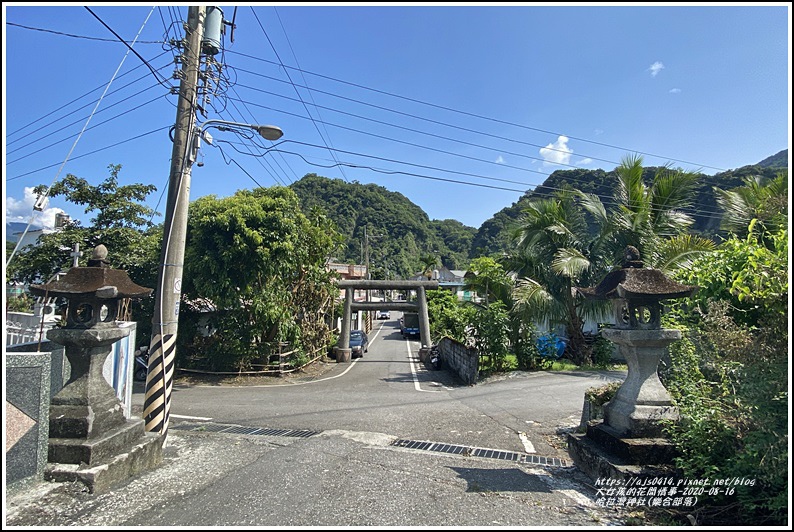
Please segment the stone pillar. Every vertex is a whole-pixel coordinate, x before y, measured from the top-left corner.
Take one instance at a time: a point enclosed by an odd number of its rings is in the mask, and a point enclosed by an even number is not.
[[[430,333],[429,319],[428,312],[425,288],[421,286],[417,288],[418,311],[420,334],[420,342],[422,346],[430,346],[432,341]]]
[[[74,464],[94,464],[99,456],[106,457],[112,454],[105,442],[92,444],[101,434],[117,429],[125,424],[123,409],[112,388],[103,376],[103,366],[113,343],[129,334],[129,330],[116,327],[99,329],[51,329],[46,336],[52,341],[65,346],[65,354],[71,366],[71,378],[60,392],[52,398],[50,410],[50,441],[48,458],[50,462]]]
[[[351,310],[353,299],[353,288],[345,288],[345,300],[342,321],[342,326],[338,343],[336,350],[336,359],[337,363],[347,362],[351,361],[352,352],[349,346],[350,342],[351,316]]]
[[[669,344],[681,338],[681,331],[671,329],[645,330],[607,329],[601,332],[605,338],[618,345],[622,356],[626,359],[628,367],[627,377],[612,400],[604,406],[604,422],[625,437],[632,438],[656,438],[662,436],[659,420],[679,420],[678,409],[673,405],[671,397],[659,379],[657,371],[660,360]]]

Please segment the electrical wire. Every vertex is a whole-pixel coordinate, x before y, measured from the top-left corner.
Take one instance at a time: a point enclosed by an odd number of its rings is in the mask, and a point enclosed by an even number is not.
[[[103,88],[105,85],[103,84],[68,102],[25,125],[20,127],[13,131],[8,133],[7,137],[10,137],[35,124],[55,113],[82,99]],[[119,79],[127,75],[144,66],[145,65],[139,65],[118,76]],[[78,109],[77,110],[90,106],[90,101],[89,103]],[[152,59],[158,59],[165,54],[161,54]],[[112,94],[118,91],[114,91],[108,94]],[[55,121],[63,119],[63,116]],[[143,77],[136,80],[137,81],[144,78]],[[123,86],[125,87],[130,84]]]
[[[564,136],[570,139],[623,151],[674,162],[681,163],[703,168],[709,168],[723,172],[727,169],[687,161],[604,143],[529,126],[489,117],[420,100],[373,88],[306,70],[300,70],[307,74],[376,93],[451,112],[475,118],[532,131],[539,132],[559,137]],[[229,52],[244,56],[254,60],[277,65],[275,62],[265,59],[238,52]],[[282,68],[294,70],[299,70],[294,67],[278,64]]]
[[[84,126],[79,135],[77,140],[85,131],[89,131],[115,120],[120,117],[147,106],[160,99],[166,97],[163,95],[159,95],[154,98],[135,107],[118,114],[88,128]],[[70,139],[71,135],[46,146],[10,161],[5,164],[10,165],[25,159],[48,148],[55,146]],[[88,118],[89,122],[94,113],[93,112]]]
[[[172,127],[172,125],[168,125],[148,131],[147,132],[91,151],[71,158],[72,161],[86,157],[118,146],[147,136],[159,132],[165,131]],[[45,170],[56,167],[60,163],[56,163],[11,177],[6,178],[6,181],[12,181]]]
[[[80,123],[86,120],[87,116],[84,116],[44,135],[32,140],[26,144],[16,147],[6,152],[7,157],[18,151],[35,143],[48,138],[63,130]],[[140,105],[132,109],[129,109],[105,121],[95,125],[88,129],[92,129],[142,107],[162,97],[162,95],[160,95],[146,103]],[[107,111],[118,105],[128,103],[127,99],[115,102],[96,112],[95,116]],[[160,85],[154,84],[147,88],[137,92],[135,96],[138,96]],[[54,143],[56,144],[68,139],[63,139]],[[19,139],[25,138],[31,134]],[[50,145],[42,149],[52,146]]]
[[[96,111],[124,63],[129,54],[129,50],[125,54],[102,94],[96,104],[94,109],[84,125],[83,129],[75,140],[60,168],[53,179],[51,183],[45,191],[39,198],[34,206],[28,223],[24,231],[18,240],[6,263],[6,270],[14,257],[34,220],[36,211],[43,208],[50,190],[54,185],[67,162],[82,136],[91,119]],[[153,11],[152,9],[139,30],[133,42],[135,44]]]
[[[316,121],[309,110],[306,104],[301,97],[300,93],[292,80],[286,67],[283,63],[278,53],[266,32],[252,5],[251,7],[252,12],[268,42],[269,42],[272,49],[289,80],[300,100],[306,112],[314,125],[315,129],[323,142],[327,146],[328,142],[325,138],[317,125]],[[347,178],[340,166],[340,171],[346,182]],[[333,158],[334,156],[333,151],[329,148],[329,152]]]

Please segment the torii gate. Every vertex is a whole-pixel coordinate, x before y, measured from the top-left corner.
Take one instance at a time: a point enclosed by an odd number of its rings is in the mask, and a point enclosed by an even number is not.
[[[426,295],[426,289],[438,289],[438,280],[418,281],[396,280],[341,280],[337,282],[337,287],[345,289],[345,299],[341,331],[336,350],[336,362],[347,362],[351,361],[350,336],[351,312],[361,310],[393,310],[413,312],[417,312],[419,317],[420,333],[420,341],[422,345],[430,345],[430,331]],[[398,302],[364,302],[358,303],[353,301],[353,294],[355,289],[378,290],[417,290],[417,302],[402,301]]]

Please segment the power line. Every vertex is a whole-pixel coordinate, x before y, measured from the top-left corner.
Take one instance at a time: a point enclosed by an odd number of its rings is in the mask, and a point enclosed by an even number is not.
[[[27,124],[11,132],[9,132],[7,136],[12,136],[55,113],[84,98],[106,86],[105,84],[102,84],[65,104],[64,104]],[[139,65],[118,76],[119,79],[127,75],[144,66],[145,65]],[[152,59],[154,60],[160,58],[165,52]],[[86,107],[90,105],[90,103],[78,109],[78,110]],[[112,94],[118,91],[114,91],[108,94]],[[137,81],[144,78],[138,78]]]
[[[691,162],[618,146],[573,136],[493,118],[432,103],[365,86],[351,82],[305,70],[300,71],[305,73],[325,79],[392,97],[471,117],[524,129],[556,136],[564,136],[570,139],[619,150],[680,163],[689,164],[697,167],[714,169],[723,172],[727,169]],[[229,52],[235,53],[254,60],[270,63],[276,65],[272,61],[237,52]],[[278,65],[288,69],[297,70],[297,68],[284,65]]]
[[[80,117],[80,118],[44,135],[25,144],[14,148],[6,153],[6,157],[32,144],[50,137],[61,131],[84,121],[88,117]],[[116,106],[125,103],[129,103],[125,100],[120,100],[95,113],[97,115],[109,110]],[[141,106],[128,110],[116,116],[98,124],[95,124],[91,129],[130,112],[147,104],[142,104]],[[160,86],[155,84],[137,93],[136,96],[144,93],[151,89]],[[30,134],[20,137],[17,141],[21,140],[34,133],[32,131]],[[155,99],[159,99],[163,95],[159,95]],[[66,139],[61,140],[57,142],[61,142]],[[57,120],[53,122],[53,124],[58,121]]]
[[[87,119],[82,131],[78,135],[50,185],[47,188],[34,205],[32,213],[26,228],[20,237],[14,249],[8,258],[6,268],[8,267],[20,246],[33,222],[36,211],[41,209],[46,202],[47,198],[51,189],[54,185],[63,169],[77,145],[90,121],[94,113],[98,108],[113,81],[116,77],[126,59],[129,52],[127,52],[111,78],[102,94],[97,102],[92,114]],[[151,16],[151,10],[144,22],[135,38],[136,41]]]
[[[72,34],[52,30],[27,26],[11,22],[6,22],[6,25],[36,31],[49,33],[68,37],[105,42],[117,42],[117,40],[113,39],[94,37]],[[162,44],[162,41],[137,41],[137,44]]]
[[[440,139],[507,154],[539,161],[546,162],[546,160],[542,158],[509,151],[499,148],[491,147],[443,136],[438,134],[430,133],[420,130],[379,120],[324,106],[317,106],[340,114],[367,121],[396,128],[401,130],[420,134],[433,137]],[[567,153],[563,150],[555,149],[520,141],[456,126],[417,117],[413,117],[420,119],[455,128],[480,135],[493,137],[502,140],[506,140],[558,152]],[[241,85],[246,88],[265,93],[289,100],[296,101],[292,98],[249,86]],[[595,158],[585,155],[580,156],[613,164],[620,165],[618,162]],[[564,163],[554,163],[560,166],[564,166],[576,169],[581,169],[581,167]],[[398,111],[392,111],[398,113]]]
[[[315,120],[302,98],[301,99],[300,94],[290,76],[286,66],[282,62],[278,53],[266,32],[255,11],[253,6],[250,7],[262,31],[269,43],[280,64],[284,69],[284,71],[304,107],[316,130],[320,137],[327,146],[327,141],[319,129]],[[340,168],[343,177],[347,182],[347,177],[345,176],[344,171]],[[329,147],[329,152],[333,158],[334,156],[333,152]]]
[[[166,96],[162,95],[159,95],[152,99],[131,109],[125,111],[107,119],[104,121],[87,128],[84,128],[80,133],[81,136],[85,131],[88,131],[112,121],[122,116],[146,106]],[[44,150],[59,144],[70,139],[72,137],[66,137],[46,146],[10,161],[5,164],[9,165],[18,162]],[[87,118],[90,119],[93,114]]]
[[[474,174],[443,169],[392,159],[383,158],[365,154],[340,150],[336,150],[342,153],[370,158],[393,163],[466,176],[514,184],[525,185],[530,189],[542,185],[501,179]],[[342,163],[349,167],[367,169],[386,174],[401,174],[421,178],[444,181],[460,184],[517,192],[528,193],[529,189],[515,189],[504,187],[490,186],[472,182],[440,178],[409,172],[393,171],[352,163]],[[312,147],[320,147],[320,146],[287,140],[278,143],[267,151],[277,151],[298,156],[310,165],[321,167],[330,167],[310,162],[301,154],[281,149],[281,145],[291,143],[305,145]],[[696,215],[701,218],[707,218],[718,219],[722,217],[722,212],[698,209]],[[618,202],[599,198],[603,205],[620,206]],[[553,192],[565,190],[560,187],[543,186]],[[681,210],[691,209],[698,206],[697,202]],[[538,196],[552,197],[553,193],[538,194]],[[651,208],[651,211],[662,212],[660,208]]]
[[[299,61],[291,44],[291,42],[281,19],[275,6],[273,8],[283,33],[296,64],[300,67]],[[305,76],[301,73],[304,84],[302,87],[306,88],[312,101],[314,108],[319,109],[315,101],[312,89],[308,87],[308,83],[305,78]],[[324,123],[323,128],[330,144],[333,148],[333,142],[331,141],[331,137]],[[343,177],[346,177],[343,170],[340,167],[340,172],[342,172]],[[318,116],[322,117],[318,109]],[[296,87],[296,94],[298,92]]]
[[[83,6],[105,27],[123,44],[139,58],[149,69],[158,81],[160,83],[165,87],[169,89],[170,92],[174,87],[167,82],[165,78],[161,80],[158,72],[152,67],[148,61],[144,58],[109,26],[87,6]]]
[[[173,125],[171,124],[157,128],[133,137],[91,151],[71,158],[72,161],[86,157],[112,148],[147,136],[159,132],[167,131]],[[55,163],[28,172],[11,177],[6,178],[6,181],[13,181],[32,174],[58,166],[59,163]]]
[[[537,173],[548,178],[550,174],[531,169],[483,159],[435,148],[425,145],[414,143],[345,126],[329,122],[322,122],[325,124],[369,136],[403,144],[422,149],[488,164],[499,166],[501,168],[508,168],[525,172]],[[475,144],[439,136],[418,131],[421,133],[431,136],[435,136],[458,143],[467,144],[485,149],[500,151],[503,153],[511,153],[504,151]],[[300,118],[305,120],[307,118],[300,115],[250,102],[248,102],[250,105],[265,108],[277,112]],[[577,182],[587,183],[587,181],[582,179],[568,178],[572,181]],[[533,157],[515,154],[527,158],[533,159]],[[574,169],[585,170],[589,170],[573,166]],[[560,164],[560,166],[572,166],[570,165],[564,165]]]

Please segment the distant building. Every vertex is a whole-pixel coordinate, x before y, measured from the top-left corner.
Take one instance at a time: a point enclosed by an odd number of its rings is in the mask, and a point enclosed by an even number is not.
[[[367,279],[367,267],[364,265],[338,263],[329,261],[325,264],[328,271],[336,271],[342,280],[360,280]],[[362,328],[369,332],[371,321],[366,319],[366,312],[360,311],[352,313],[351,320],[351,329],[357,329]],[[366,301],[366,290],[356,290],[354,293],[354,301],[359,302]],[[340,288],[337,301],[344,300],[345,294],[345,290]],[[341,318],[338,318],[334,328],[341,330]]]
[[[433,270],[431,276],[431,280],[437,280],[439,283],[439,288],[449,290],[455,294],[460,301],[468,301],[472,299],[472,293],[468,291],[463,291],[466,270],[451,270],[443,265]],[[429,278],[424,273],[420,272],[409,278],[412,280],[426,280]]]

